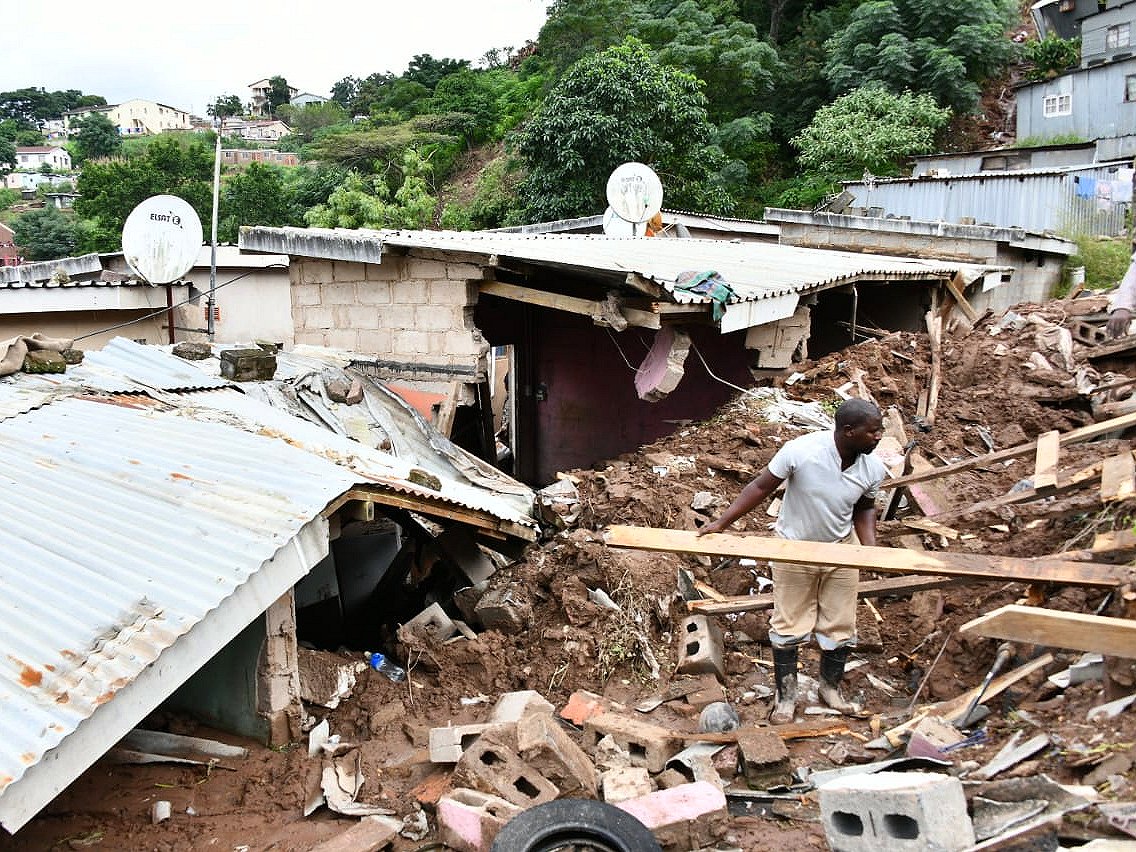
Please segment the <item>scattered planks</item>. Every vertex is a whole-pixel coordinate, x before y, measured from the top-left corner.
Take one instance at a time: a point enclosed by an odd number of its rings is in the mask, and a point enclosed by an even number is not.
[[[1036,644],[1051,647],[1093,652],[1136,660],[1136,621],[1124,619],[1008,604],[959,627],[959,633],[969,633],[981,636]]]
[[[860,582],[857,591],[858,598],[867,598],[892,594],[905,594],[948,586],[958,582],[954,578],[933,576],[901,576],[892,578]],[[773,594],[767,594],[725,597],[719,600],[701,600],[688,602],[688,607],[691,612],[702,614],[715,615],[770,609],[773,605]]]
[[[819,737],[849,733],[848,722],[841,720],[825,720],[816,722],[793,723],[760,727],[759,730],[773,732],[779,735],[783,741]],[[729,731],[731,732],[675,733],[676,737],[688,742],[702,742],[731,745],[737,742],[738,734],[745,731]]]
[[[1028,443],[946,465],[912,473],[894,479],[886,480],[881,484],[881,489],[890,489],[916,482],[920,482],[991,464],[1003,460],[1025,456],[1036,452],[1037,440]],[[1087,441],[1115,431],[1136,427],[1136,411],[1126,415],[1069,431],[1060,435],[1059,442],[1061,446]]]
[[[1072,561],[1053,557],[1021,558],[951,553],[942,553],[835,543],[821,543],[719,533],[698,537],[695,532],[616,525],[609,528],[604,539],[609,546],[648,550],[773,560],[798,564],[832,565],[893,573],[983,578],[1112,587],[1126,581],[1128,572],[1116,566],[1090,562]]]

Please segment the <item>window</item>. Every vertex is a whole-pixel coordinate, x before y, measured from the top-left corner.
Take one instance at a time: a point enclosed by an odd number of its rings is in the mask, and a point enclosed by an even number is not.
[[[1057,95],[1048,95],[1044,97],[1043,106],[1043,114],[1045,118],[1064,116],[1071,114],[1071,94],[1059,94]]]
[[[1130,25],[1128,22],[1108,27],[1106,34],[1105,45],[1106,49],[1109,50],[1130,46]]]
[[[1136,75],[1127,75],[1125,79],[1125,96],[1124,100],[1127,102],[1136,102]]]

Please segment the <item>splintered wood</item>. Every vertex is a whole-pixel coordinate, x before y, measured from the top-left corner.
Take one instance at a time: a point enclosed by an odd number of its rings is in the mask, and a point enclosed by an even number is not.
[[[960,626],[959,632],[1000,639],[1044,645],[1050,647],[1093,652],[1132,659],[1136,657],[1136,621],[1124,619],[1014,605],[1007,605]]]
[[[1060,436],[1058,431],[1054,430],[1043,434],[1037,439],[1037,444],[1033,482],[1034,489],[1039,492],[1057,486],[1057,472],[1060,443]]]

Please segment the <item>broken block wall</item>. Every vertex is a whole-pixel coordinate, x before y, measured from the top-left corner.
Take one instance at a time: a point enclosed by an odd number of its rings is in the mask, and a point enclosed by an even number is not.
[[[333,347],[372,356],[395,374],[411,377],[444,379],[472,382],[485,378],[488,346],[473,323],[472,312],[477,300],[481,270],[477,265],[407,257],[392,257],[381,264],[294,258],[290,267],[292,304],[296,343]]]

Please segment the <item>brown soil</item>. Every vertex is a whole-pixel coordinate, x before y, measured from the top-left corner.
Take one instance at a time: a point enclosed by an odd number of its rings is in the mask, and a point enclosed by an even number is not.
[[[528,629],[512,634],[492,631],[440,646],[422,639],[399,649],[410,670],[409,682],[397,685],[368,669],[352,695],[333,711],[308,708],[344,740],[358,744],[366,780],[360,797],[406,816],[416,808],[412,791],[435,771],[425,752],[430,727],[484,721],[493,702],[504,692],[532,688],[560,708],[575,689],[587,689],[631,705],[668,683],[677,661],[676,627],[687,610],[676,593],[676,571],[684,568],[725,596],[754,593],[765,567],[685,555],[606,549],[600,532],[611,523],[691,529],[713,517],[797,430],[767,420],[761,403],[742,396],[710,419],[591,470],[576,471],[581,508],[578,520],[493,576],[491,587],[507,586],[533,610]],[[322,809],[303,819],[303,784],[312,768],[303,744],[278,752],[247,741],[251,756],[224,769],[96,764],[15,837],[0,837],[0,849],[306,850],[355,823]],[[1104,592],[1070,587],[1028,590],[1022,583],[974,581],[938,591],[878,599],[880,650],[859,650],[845,687],[880,718],[849,721],[851,733],[789,743],[793,765],[815,770],[888,756],[865,748],[875,723],[886,729],[907,719],[909,705],[949,699],[980,683],[995,657],[996,640],[960,638],[956,627],[999,606],[1025,599],[1064,611],[1095,612],[1105,601]],[[1039,347],[1036,326],[990,334],[995,317],[985,317],[974,329],[960,328],[944,335],[942,389],[933,427],[919,434],[919,449],[936,465],[960,459],[1029,441],[1049,429],[1067,430],[1093,421],[1087,399],[1070,391],[1071,371],[1054,367],[1051,374],[1025,366]],[[1136,713],[1098,724],[1086,722],[1087,709],[1112,697],[1099,680],[1060,691],[1046,685],[1045,675],[1064,668],[1080,654],[1054,649],[1055,663],[992,700],[987,743],[955,752],[956,763],[989,760],[1015,730],[1049,733],[1053,747],[999,777],[1045,773],[1059,781],[1081,783],[1096,761],[1136,744]],[[1132,500],[1102,511],[1092,489],[951,521],[960,538],[920,537],[926,549],[1020,556],[1044,555],[1089,546],[1092,531],[1131,525]],[[896,406],[914,435],[915,402],[928,379],[930,352],[925,334],[895,333],[796,367],[805,376],[784,389],[797,399],[833,402],[833,389],[859,377],[883,407]],[[770,684],[764,612],[720,617],[727,640],[727,697],[745,726],[764,725],[769,703],[753,697],[753,688]],[[724,848],[791,851],[826,848],[814,797],[778,804],[767,813],[732,816]],[[1033,471],[1032,457],[976,470],[942,480],[952,507],[1002,494]],[[1061,468],[1077,469],[1129,446],[1116,440],[1062,448]],[[648,718],[676,730],[695,731],[698,713],[682,699],[661,705]],[[1136,776],[1123,769],[1097,786],[1110,799],[1129,799]],[[1065,302],[1017,307],[1060,324],[1070,308]],[[1114,666],[1109,689],[1125,695],[1134,684],[1132,668]],[[158,798],[172,802],[173,819],[151,826],[149,807]],[[590,602],[587,590],[600,588],[622,607],[617,613]],[[737,527],[765,534],[770,519],[759,509]],[[166,718],[179,731],[234,742],[234,738]],[[434,832],[422,840],[398,839],[396,850],[437,848]],[[709,492],[721,502],[701,512],[690,507],[697,492]],[[661,683],[651,679],[641,634],[660,668]],[[804,672],[816,676],[816,654],[805,652]],[[1024,662],[1035,649],[1019,646],[1015,663]],[[1114,601],[1104,612],[1119,614]]]

